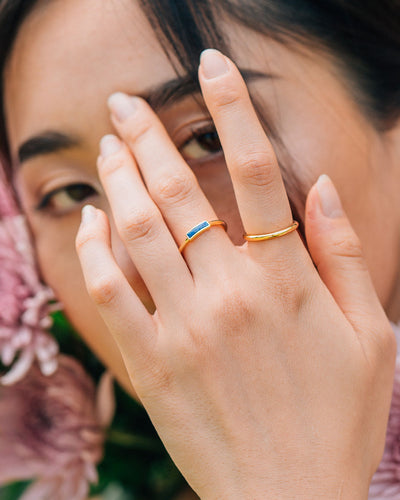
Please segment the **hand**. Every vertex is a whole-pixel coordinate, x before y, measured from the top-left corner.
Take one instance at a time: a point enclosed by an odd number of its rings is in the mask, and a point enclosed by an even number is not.
[[[297,232],[272,240],[235,246],[221,227],[213,227],[185,248],[183,255],[177,250],[187,231],[201,221],[218,219],[216,214],[154,113],[142,99],[121,96],[111,101],[112,120],[123,142],[109,136],[103,143],[103,153],[98,162],[99,174],[111,206],[116,226],[132,260],[144,280],[157,308],[151,316],[129,285],[111,252],[109,222],[103,211],[87,209],[88,219],[82,223],[76,243],[88,290],[120,348],[133,385],[173,460],[202,499],[348,499],[367,498],[368,485],[382,455],[391,395],[396,346],[392,330],[377,297],[360,250],[360,244],[344,214],[332,183],[324,177],[309,192],[306,213],[307,252]],[[205,52],[198,72],[203,95],[217,129],[234,187],[243,225],[247,233],[268,233],[290,226],[292,215],[275,155],[254,111],[244,83],[234,63],[214,50]]]

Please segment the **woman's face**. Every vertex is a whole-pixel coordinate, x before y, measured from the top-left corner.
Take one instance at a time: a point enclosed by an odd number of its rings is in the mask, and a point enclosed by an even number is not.
[[[113,251],[127,278],[150,311],[153,307],[151,299],[115,230],[109,205],[96,172],[99,139],[105,134],[113,132],[106,103],[108,96],[116,91],[148,96],[172,138],[197,175],[200,184],[220,217],[228,221],[230,237],[240,245],[242,230],[228,174],[209,118],[198,94],[193,96],[193,86],[177,81],[177,76],[146,19],[134,0],[99,2],[95,0],[56,0],[40,4],[28,18],[20,31],[5,73],[5,107],[10,146],[15,162],[17,188],[31,227],[44,280],[52,287],[64,305],[65,313],[90,346],[125,386],[129,386],[119,352],[86,291],[74,243],[80,220],[80,209],[89,202],[104,210],[111,220]],[[281,142],[272,139],[278,159],[285,170],[285,179],[291,199],[302,218],[306,193],[321,173],[327,173],[336,184],[346,210],[361,240],[377,291],[388,312],[394,316],[393,304],[398,303],[399,225],[400,210],[398,193],[400,152],[395,150],[394,132],[385,136],[377,133],[355,105],[337,68],[321,54],[295,51],[243,28],[226,23],[226,31],[232,41],[234,58],[241,68],[273,75],[251,79],[250,88],[270,124],[279,134]],[[163,103],[166,82],[177,87],[168,103]],[[22,145],[34,137],[38,139],[21,149]]]

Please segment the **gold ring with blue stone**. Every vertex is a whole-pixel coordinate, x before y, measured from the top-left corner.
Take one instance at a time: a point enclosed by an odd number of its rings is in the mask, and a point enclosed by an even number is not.
[[[210,221],[204,221],[200,223],[195,226],[186,234],[186,238],[179,248],[179,250],[181,253],[188,243],[192,241],[202,234],[204,232],[211,228],[210,227],[219,225],[223,226],[226,231],[227,229],[227,225],[225,221],[221,220],[214,220]]]

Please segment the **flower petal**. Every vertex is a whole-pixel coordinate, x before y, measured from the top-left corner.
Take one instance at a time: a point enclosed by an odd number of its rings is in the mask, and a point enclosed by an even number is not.
[[[114,391],[113,378],[109,371],[105,371],[101,377],[98,385],[96,403],[96,409],[97,417],[101,425],[105,428],[110,425],[115,413],[116,405],[115,395]]]
[[[23,378],[27,373],[32,365],[34,358],[34,353],[31,347],[23,350],[18,360],[14,364],[9,372],[8,372],[0,378],[0,384],[7,386],[14,384]]]

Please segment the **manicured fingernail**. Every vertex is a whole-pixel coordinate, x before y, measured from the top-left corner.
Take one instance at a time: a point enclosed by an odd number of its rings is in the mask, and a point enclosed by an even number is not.
[[[124,121],[131,115],[136,111],[136,98],[127,95],[121,92],[118,92],[111,95],[108,99],[108,105],[111,111],[120,122]]]
[[[341,202],[338,194],[331,180],[327,175],[323,174],[319,178],[316,184],[319,196],[321,209],[324,215],[330,218],[335,218],[343,216],[343,210]]]
[[[112,155],[116,153],[120,150],[122,145],[120,140],[115,136],[111,134],[107,135],[106,135],[101,139],[100,144],[100,152],[102,157],[105,158]]]
[[[97,215],[95,207],[91,205],[85,205],[82,210],[82,225],[85,225],[91,223],[96,219]]]
[[[229,71],[229,67],[225,57],[218,51],[214,49],[207,49],[202,52],[200,60],[203,74],[206,79],[211,79],[216,78],[225,74]]]

